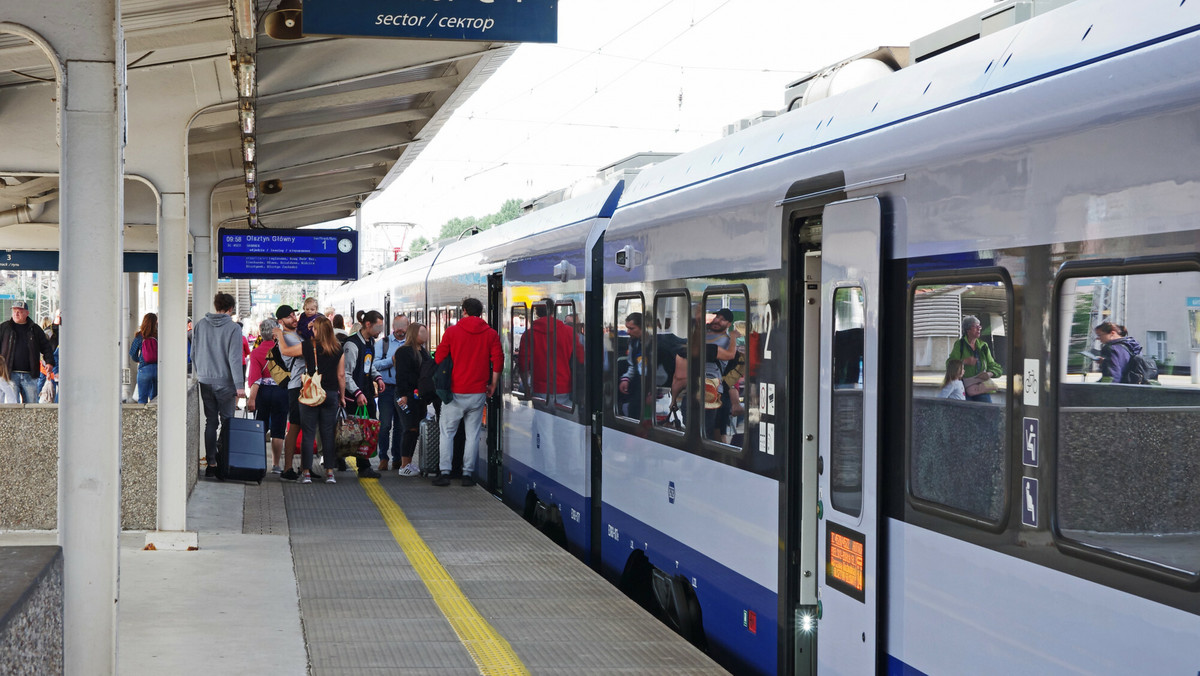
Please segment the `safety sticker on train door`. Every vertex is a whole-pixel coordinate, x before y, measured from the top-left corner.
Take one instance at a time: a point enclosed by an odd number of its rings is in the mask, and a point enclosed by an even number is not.
[[[1022,492],[1021,496],[1022,510],[1022,521],[1023,525],[1035,528],[1038,526],[1038,481],[1036,478],[1024,477],[1022,480]]]
[[[767,415],[767,407],[768,385],[765,383],[760,383],[758,404],[760,415]]]

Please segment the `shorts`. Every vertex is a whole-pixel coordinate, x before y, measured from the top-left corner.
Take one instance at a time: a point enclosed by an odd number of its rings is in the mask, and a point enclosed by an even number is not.
[[[299,399],[301,388],[288,388],[288,393],[289,405],[287,422],[297,426],[301,425],[301,411]]]

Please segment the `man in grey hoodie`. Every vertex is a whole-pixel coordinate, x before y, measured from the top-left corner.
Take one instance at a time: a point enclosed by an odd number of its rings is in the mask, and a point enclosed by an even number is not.
[[[237,398],[244,396],[245,373],[242,364],[243,345],[241,331],[232,320],[235,301],[230,294],[217,293],[214,298],[215,313],[208,313],[194,325],[192,342],[194,371],[198,378],[205,417],[205,447],[207,459],[206,476],[223,480],[227,468],[223,464],[227,456],[229,420],[233,417]],[[218,442],[218,423],[220,428]]]

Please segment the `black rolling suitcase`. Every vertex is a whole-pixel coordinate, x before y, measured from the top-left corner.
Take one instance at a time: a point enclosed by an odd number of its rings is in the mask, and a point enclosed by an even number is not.
[[[228,446],[226,462],[220,463],[224,479],[261,483],[266,475],[266,431],[265,422],[252,418],[240,418],[235,416],[229,422]]]
[[[419,468],[422,475],[438,475],[439,469],[440,455],[439,451],[440,441],[440,431],[437,419],[425,418],[420,421],[418,428]]]

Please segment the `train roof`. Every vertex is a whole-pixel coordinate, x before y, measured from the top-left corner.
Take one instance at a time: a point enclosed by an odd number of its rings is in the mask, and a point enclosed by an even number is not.
[[[1094,63],[1199,30],[1200,12],[1193,2],[1156,9],[1115,0],[1080,0],[974,41],[838,95],[823,99],[641,171],[626,190],[617,213],[634,205],[791,156],[823,148]],[[628,224],[618,217],[612,225],[615,231]]]

